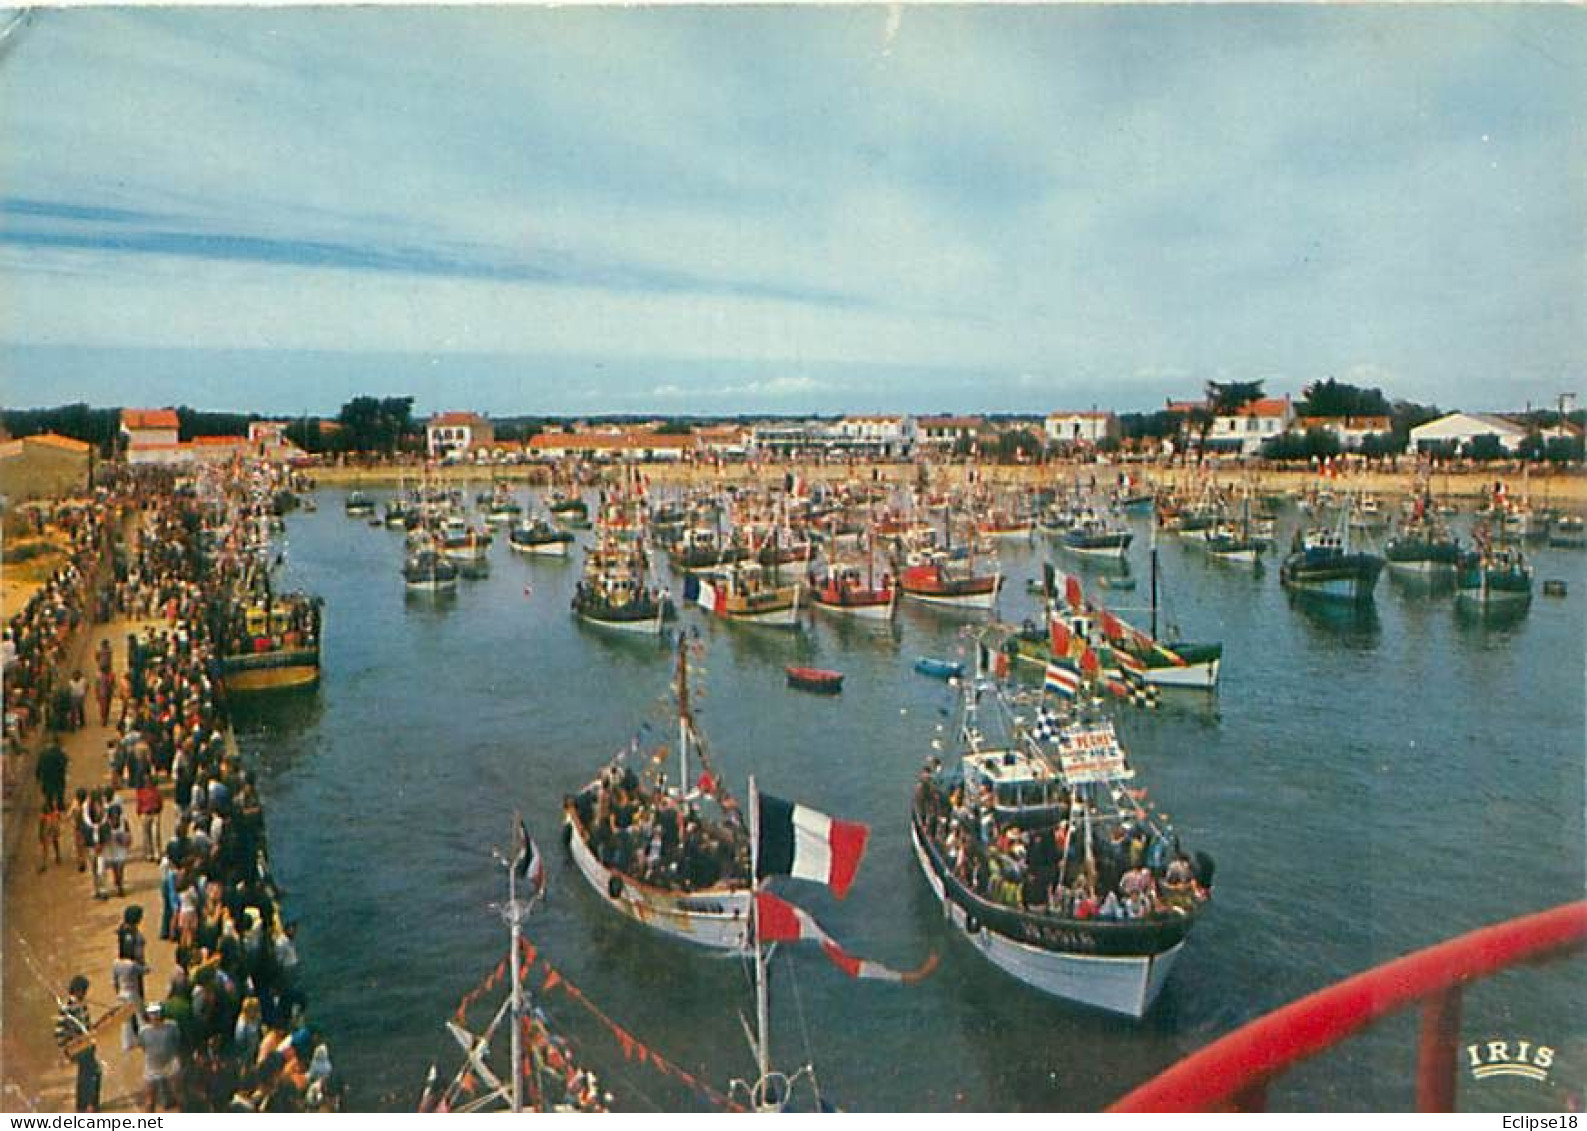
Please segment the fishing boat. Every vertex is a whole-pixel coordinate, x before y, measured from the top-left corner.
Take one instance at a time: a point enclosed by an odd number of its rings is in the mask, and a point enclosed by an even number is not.
[[[508,539],[510,548],[516,552],[535,555],[566,557],[570,546],[574,541],[574,535],[567,531],[554,528],[543,519],[534,519],[516,524],[510,529]]]
[[[1385,564],[1383,557],[1354,549],[1350,539],[1348,521],[1350,507],[1342,508],[1340,523],[1335,527],[1296,532],[1291,552],[1280,567],[1280,583],[1287,589],[1308,595],[1363,604],[1372,600],[1374,588]]]
[[[754,895],[749,834],[710,766],[708,751],[694,723],[689,685],[687,641],[679,640],[674,687],[677,704],[677,777],[668,782],[664,762],[654,759],[631,765],[621,753],[564,805],[564,840],[577,868],[597,897],[619,915],[663,935],[714,950],[744,953],[750,945],[749,927]],[[705,769],[698,782],[691,775],[691,755]]]
[[[384,508],[384,525],[389,528],[396,529],[411,528],[419,522],[419,514],[417,506],[409,503],[400,498],[394,498],[387,501]]]
[[[670,595],[655,585],[649,575],[648,558],[643,548],[614,538],[603,538],[587,553],[582,578],[576,585],[571,604],[572,612],[582,621],[604,628],[635,634],[660,635],[665,621],[676,614]]]
[[[1455,599],[1458,604],[1475,609],[1521,609],[1531,602],[1534,572],[1519,549],[1479,544],[1478,548],[1461,555],[1455,579]]]
[[[990,609],[994,607],[1002,581],[1001,573],[977,574],[972,567],[961,570],[940,556],[922,564],[906,566],[899,574],[899,586],[905,596],[928,604],[975,609]]]
[[[442,554],[453,561],[467,565],[477,565],[487,560],[487,552],[492,539],[490,533],[474,529],[463,517],[452,515],[442,520],[437,541]]]
[[[1047,565],[1044,572],[1049,597],[1046,626],[1012,634],[1008,643],[1016,659],[1044,666],[1056,661],[1072,663],[1086,647],[1095,650],[1103,677],[1126,685],[1214,691],[1221,676],[1222,643],[1186,641],[1170,628],[1168,640],[1158,638],[1160,581],[1154,530],[1151,556],[1149,629],[1144,632],[1113,612],[1087,601],[1079,577],[1063,574]]]
[[[1587,548],[1587,522],[1579,515],[1568,514],[1556,517],[1551,525],[1548,538],[1548,546],[1556,548]]]
[[[221,653],[219,662],[221,682],[228,695],[313,687],[319,682],[323,600],[303,593],[272,593],[266,571],[256,572],[257,586],[250,596],[235,600],[223,621],[214,626]]]
[[[843,673],[833,670],[807,667],[788,666],[784,669],[788,685],[794,688],[824,694],[838,694],[841,690],[844,677]]]
[[[565,495],[559,492],[554,494],[547,506],[553,520],[564,526],[576,529],[586,529],[590,526],[588,505],[581,497]]]
[[[460,570],[458,566],[431,546],[427,545],[416,549],[406,558],[402,571],[406,588],[409,592],[426,593],[437,593],[454,591],[457,587]]]
[[[964,665],[960,662],[922,656],[915,659],[913,667],[916,672],[934,678],[946,680],[963,676]]]
[[[1112,523],[1097,515],[1089,515],[1082,518],[1063,533],[1060,540],[1062,548],[1077,555],[1120,559],[1124,558],[1133,539],[1133,532],[1126,527]]]
[[[899,590],[889,575],[884,575],[878,585],[869,572],[852,565],[841,565],[828,568],[823,576],[812,576],[809,587],[811,603],[816,609],[834,614],[873,620],[891,620],[896,611]]]
[[[797,628],[803,587],[800,583],[779,584],[775,571],[766,571],[757,563],[745,560],[706,574],[691,573],[686,577],[684,597],[713,615],[737,622],[782,628]]]
[[[1259,562],[1266,548],[1262,542],[1251,535],[1248,528],[1226,523],[1219,523],[1210,529],[1205,538],[1205,547],[1210,557],[1219,560],[1247,564],[1255,564]]]
[[[485,523],[490,526],[509,526],[517,522],[523,513],[523,507],[508,493],[498,493],[488,504],[485,509]]]
[[[1206,854],[1184,855],[1173,827],[1134,784],[1135,773],[1109,719],[1088,707],[1064,713],[1013,701],[997,683],[980,672],[964,684],[956,755],[946,763],[932,755],[918,779],[912,804],[911,841],[917,862],[950,927],[987,960],[1023,983],[1050,995],[1138,1020],[1147,1013],[1163,988],[1189,934],[1211,899],[1214,863]]]
[[[715,527],[685,527],[678,540],[668,550],[668,558],[674,568],[687,573],[709,571],[744,560],[749,556],[749,550],[744,546],[727,543]]]
[[[375,504],[372,498],[362,491],[356,489],[347,496],[344,505],[345,513],[349,516],[360,516],[373,514],[375,508]]]

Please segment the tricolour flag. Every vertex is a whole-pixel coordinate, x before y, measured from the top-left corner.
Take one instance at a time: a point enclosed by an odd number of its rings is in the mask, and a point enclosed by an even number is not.
[[[536,844],[533,840],[524,821],[520,818],[518,830],[519,836],[518,850],[513,865],[516,876],[529,882],[535,894],[544,894],[546,884],[543,860]]]
[[[837,820],[807,807],[765,794],[759,794],[757,879],[772,875],[789,875],[829,885],[836,898],[844,898],[856,875],[865,850],[869,829],[862,824]]]
[[[934,953],[917,970],[904,972],[851,955],[835,942],[807,912],[765,891],[757,891],[756,896],[756,929],[760,942],[816,941],[830,960],[850,977],[883,980],[898,983],[913,983],[929,975],[938,962]]]
[[[1064,665],[1056,663],[1050,663],[1046,666],[1044,678],[1044,690],[1068,698],[1073,698],[1077,693],[1081,682],[1079,674]]]

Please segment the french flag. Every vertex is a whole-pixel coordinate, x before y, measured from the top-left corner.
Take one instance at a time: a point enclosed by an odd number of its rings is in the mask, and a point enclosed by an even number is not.
[[[1054,693],[1066,698],[1074,698],[1078,692],[1081,680],[1079,674],[1066,666],[1056,663],[1046,664],[1043,686],[1045,691]]]
[[[816,941],[827,957],[850,977],[904,983],[917,982],[930,974],[937,964],[937,957],[933,952],[922,966],[913,971],[898,971],[884,965],[851,955],[835,942],[807,912],[765,891],[757,891],[756,896],[756,929],[761,943],[803,941]]]
[[[866,846],[869,829],[862,824],[837,820],[807,807],[765,794],[759,794],[757,878],[775,875],[788,875],[826,884],[839,900],[845,897],[857,873]]]
[[[520,818],[519,823],[518,851],[514,863],[514,870],[517,878],[528,881],[536,895],[543,895],[546,883],[543,859],[536,844],[528,831],[526,823]]]

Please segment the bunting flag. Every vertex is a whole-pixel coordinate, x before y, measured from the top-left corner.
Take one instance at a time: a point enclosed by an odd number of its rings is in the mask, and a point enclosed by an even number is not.
[[[1005,653],[1000,651],[994,654],[992,671],[995,678],[1002,679],[1007,678],[1009,674],[1009,656]]]
[[[1144,664],[1131,653],[1122,649],[1113,649],[1113,656],[1115,663],[1126,676],[1138,679],[1144,678],[1145,670]]]
[[[856,875],[865,850],[869,829],[862,824],[837,820],[807,807],[765,794],[758,794],[757,879],[775,875],[789,875],[828,885],[837,899],[845,897]]]
[[[1067,626],[1061,619],[1055,617],[1050,620],[1049,627],[1051,654],[1055,657],[1067,656],[1070,649],[1071,635]]]
[[[1082,654],[1080,660],[1081,673],[1086,677],[1094,679],[1099,673],[1101,669],[1100,660],[1095,651],[1087,647]]]
[[[917,970],[902,972],[852,955],[843,950],[807,912],[765,891],[757,891],[756,896],[756,928],[761,942],[798,941],[816,941],[830,960],[850,977],[909,984],[922,980],[936,968],[938,958],[933,952]]]
[[[1045,668],[1043,691],[1051,692],[1065,698],[1074,698],[1078,692],[1081,680],[1077,673],[1061,663],[1049,663]]]
[[[515,874],[519,880],[528,880],[535,895],[544,895],[546,882],[543,859],[536,844],[528,831],[526,823],[520,817],[518,831],[519,835],[518,850],[513,865]]]
[[[1066,602],[1073,609],[1077,611],[1083,608],[1083,599],[1079,579],[1073,576],[1066,576],[1064,581]]]
[[[1058,737],[1061,727],[1061,721],[1059,716],[1038,706],[1033,732],[1036,738],[1041,741],[1053,741]]]
[[[1108,640],[1119,640],[1124,638],[1125,632],[1124,627],[1121,622],[1108,611],[1103,610],[1100,615],[1100,623],[1103,634]]]

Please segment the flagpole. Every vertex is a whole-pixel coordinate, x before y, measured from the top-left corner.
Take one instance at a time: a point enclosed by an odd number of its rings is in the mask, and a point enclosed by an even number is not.
[[[752,928],[755,968],[757,1038],[755,1050],[757,1065],[757,1079],[754,1098],[757,1106],[764,1101],[764,1087],[770,1071],[769,1040],[769,1007],[766,980],[765,958],[761,946],[758,918],[758,899],[752,911]],[[751,884],[752,896],[758,896],[760,885],[758,874],[758,849],[760,817],[757,785],[752,774],[749,779]]]

